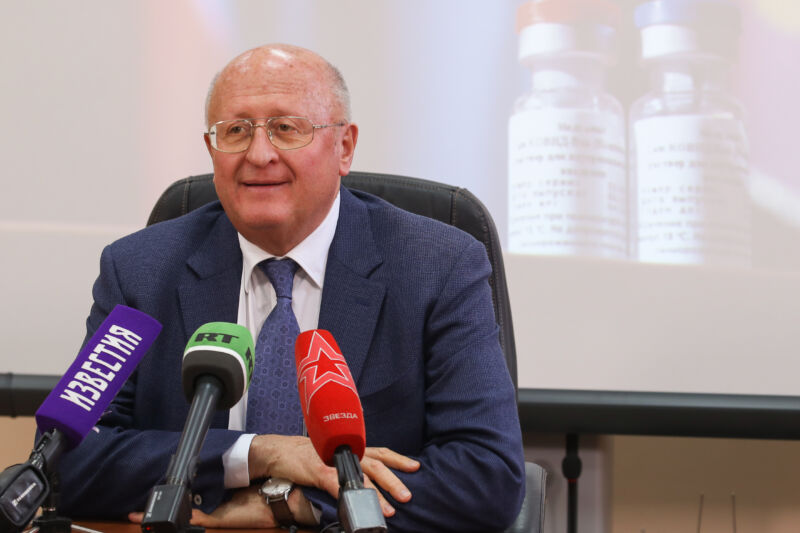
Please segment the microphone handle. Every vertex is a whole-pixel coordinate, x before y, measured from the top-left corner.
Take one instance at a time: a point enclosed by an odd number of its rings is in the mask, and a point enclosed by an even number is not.
[[[340,486],[337,514],[341,525],[346,533],[387,533],[387,527],[380,506],[376,490],[364,487],[363,476],[358,456],[353,453],[348,445],[342,445],[337,448],[334,454],[334,462],[338,474]]]
[[[340,488],[345,489],[359,489],[364,488],[363,479],[363,474],[358,457],[353,453],[348,445],[343,445],[338,447],[334,453],[334,464],[337,470],[339,480]]]
[[[61,456],[68,447],[68,444],[62,431],[56,428],[54,428],[42,434],[37,440],[29,458],[29,463],[49,475],[56,470],[56,466]]]
[[[166,472],[166,484],[179,484],[190,483],[193,476],[196,459],[203,444],[223,390],[223,385],[219,379],[211,375],[203,375],[197,378],[194,397],[175,453]]]

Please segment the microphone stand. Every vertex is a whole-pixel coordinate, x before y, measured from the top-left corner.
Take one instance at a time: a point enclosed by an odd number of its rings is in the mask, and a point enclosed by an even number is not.
[[[192,504],[191,491],[191,482],[195,475],[196,461],[210,425],[213,413],[217,406],[222,393],[222,384],[218,378],[208,375],[203,375],[197,379],[196,390],[176,452],[171,459],[167,470],[165,483],[155,486],[149,498],[141,528],[144,533],[201,533],[205,531],[203,527],[190,525]]]
[[[60,479],[57,472],[48,475],[51,489],[42,506],[42,514],[33,521],[33,527],[38,529],[38,533],[69,533],[72,528],[72,522],[70,518],[59,516],[57,510],[60,493]]]
[[[58,430],[54,429],[43,434],[37,442],[28,461],[30,465],[44,473],[49,483],[49,489],[41,506],[43,513],[32,521],[32,532],[47,533],[70,533],[73,528],[71,518],[59,516],[57,509],[60,499],[60,478],[56,466],[66,446],[66,442],[63,433]]]
[[[363,482],[363,475],[358,457],[351,450],[349,446],[343,445],[336,449],[334,456],[334,463],[337,470],[340,488],[338,503],[338,517],[341,524],[346,533],[386,533],[387,527],[378,500],[376,490],[365,488]]]

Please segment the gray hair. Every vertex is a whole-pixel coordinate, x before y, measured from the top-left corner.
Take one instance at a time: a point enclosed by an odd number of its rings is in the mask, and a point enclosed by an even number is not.
[[[331,93],[340,106],[344,114],[344,119],[349,122],[351,119],[351,102],[349,89],[341,72],[336,66],[320,56],[317,56],[322,60],[328,71],[330,79],[330,85]],[[212,79],[206,96],[204,110],[204,116],[206,127],[210,127],[209,118],[209,110],[214,90],[220,77],[227,66],[216,73]]]
[[[221,74],[223,70],[219,70],[213,77],[209,86],[205,100],[204,109],[204,121],[208,129],[211,125],[209,122],[209,111],[211,100],[213,93],[214,89]]]
[[[326,60],[324,60],[329,70],[332,81],[332,93],[335,99],[337,100],[343,111],[345,120],[349,122],[351,119],[351,107],[350,92],[343,76],[338,68]]]

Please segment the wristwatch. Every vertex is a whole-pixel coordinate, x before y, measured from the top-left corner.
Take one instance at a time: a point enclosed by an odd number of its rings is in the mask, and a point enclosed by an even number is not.
[[[258,492],[264,497],[265,501],[270,507],[274,517],[280,526],[287,527],[295,524],[294,517],[288,505],[288,497],[295,486],[293,482],[282,478],[271,477],[267,479]]]

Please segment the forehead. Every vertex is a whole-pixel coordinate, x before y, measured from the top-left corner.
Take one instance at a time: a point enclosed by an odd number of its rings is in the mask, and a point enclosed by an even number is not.
[[[209,117],[211,121],[240,117],[259,117],[280,114],[300,114],[316,120],[325,119],[333,109],[334,101],[331,92],[330,77],[326,68],[313,57],[287,53],[281,50],[271,50],[267,52],[257,50],[246,53],[237,58],[222,71],[215,86],[209,106]]]

